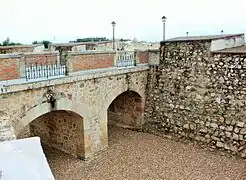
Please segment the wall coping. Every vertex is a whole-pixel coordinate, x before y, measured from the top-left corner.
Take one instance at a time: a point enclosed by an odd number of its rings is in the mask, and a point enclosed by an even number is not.
[[[66,53],[69,55],[87,55],[90,54],[88,55],[95,54],[114,54],[117,52],[115,51],[96,51],[90,50],[92,51],[67,51]]]
[[[42,52],[31,52],[19,53],[22,55],[37,55],[50,54],[59,54],[59,52],[57,51],[44,51]]]
[[[211,51],[210,53],[213,55],[217,55],[221,54],[222,55],[227,54],[238,55],[236,54],[240,55],[245,54],[246,56],[246,51],[225,51],[221,50],[219,51]]]
[[[156,54],[156,52],[160,53],[160,49],[151,49],[147,51],[150,52],[155,52]]]
[[[19,58],[23,57],[19,54],[16,53],[12,54],[0,54],[0,59],[5,59],[15,58]]]
[[[0,84],[1,92],[0,90],[0,95],[5,94],[21,91],[40,88],[47,87],[75,82],[92,79],[100,78],[109,76],[113,76],[123,74],[137,72],[141,71],[145,71],[149,69],[149,67],[146,63],[142,65],[138,65],[133,67],[129,67],[117,68],[118,67],[107,68],[95,70],[82,71],[77,73],[72,73],[68,76],[60,77],[56,77],[52,79],[46,79],[38,80],[34,82],[28,82],[27,83],[25,79],[19,79],[15,81],[17,82],[8,85],[4,84]]]
[[[20,58],[24,56],[33,55],[39,55],[52,54],[57,55],[60,53],[57,51],[53,51],[47,52],[47,51],[45,52],[23,52],[25,53],[21,52],[16,53],[4,54],[0,54],[0,59],[2,58],[6,59],[7,58]]]

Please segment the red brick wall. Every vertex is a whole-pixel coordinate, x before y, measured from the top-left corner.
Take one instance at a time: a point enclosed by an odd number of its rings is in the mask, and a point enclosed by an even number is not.
[[[39,65],[44,64],[42,65],[47,64],[55,64],[57,60],[57,53],[49,53],[44,54],[40,53],[41,54],[24,54],[25,58],[25,60],[26,66],[35,65],[36,62]]]
[[[69,61],[72,63],[73,72],[84,70],[94,69],[103,68],[108,68],[113,66],[114,62],[114,54],[112,53],[97,53],[93,54],[80,54],[72,55]]]
[[[149,52],[147,51],[137,51],[136,54],[137,52],[137,57],[139,60],[139,64],[149,63],[148,62],[149,56]]]
[[[20,77],[19,64],[20,59],[18,58],[0,58],[0,81],[5,80],[18,79]]]

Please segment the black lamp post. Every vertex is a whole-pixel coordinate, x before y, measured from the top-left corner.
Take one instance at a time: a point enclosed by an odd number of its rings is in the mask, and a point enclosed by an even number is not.
[[[113,50],[115,50],[115,27],[116,23],[114,21],[110,24],[112,24],[113,32]]]
[[[165,17],[167,16],[164,16],[160,19],[162,19],[163,25],[163,41],[165,41],[165,23],[167,18]]]
[[[221,31],[221,35],[223,35],[224,31],[222,29]]]

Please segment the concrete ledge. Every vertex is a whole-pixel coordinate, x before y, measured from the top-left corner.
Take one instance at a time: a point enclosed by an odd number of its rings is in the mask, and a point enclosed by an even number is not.
[[[93,51],[68,51],[67,54],[70,55],[81,55],[96,54],[114,54],[117,52],[115,51],[95,51],[91,50]]]
[[[53,54],[59,54],[59,51],[45,51],[41,52],[28,52],[20,53],[20,54],[25,56],[26,55],[40,55]]]
[[[16,82],[15,83],[17,84],[4,84],[2,85],[0,95],[15,92],[31,89],[35,89],[39,88],[52,86],[69,83],[86,80],[100,78],[110,76],[112,76],[135,72],[144,71],[148,70],[149,68],[148,64],[141,64],[143,65],[139,65],[130,67],[123,67],[119,68],[115,67],[109,68],[99,69],[93,70],[81,71],[74,73],[69,74],[69,76],[56,78],[52,79],[47,79],[35,80],[35,82],[27,82],[23,79],[15,80]]]
[[[209,53],[213,54],[217,54],[215,55],[222,54],[220,55],[226,54],[238,55],[236,54],[240,55],[242,54],[246,55],[246,51],[228,51],[224,50],[226,51],[221,50],[219,51],[212,51]]]
[[[39,137],[30,138],[10,141],[6,141],[0,144],[0,180],[41,180],[39,179],[46,180],[55,180],[42,149]]]
[[[23,57],[19,54],[15,53],[16,54],[0,54],[0,59],[3,58],[1,59],[12,58],[19,58]]]

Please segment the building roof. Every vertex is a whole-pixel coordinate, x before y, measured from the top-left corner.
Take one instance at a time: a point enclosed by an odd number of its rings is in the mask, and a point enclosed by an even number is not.
[[[185,41],[195,41],[202,40],[209,41],[219,39],[228,38],[240,36],[245,35],[242,33],[240,34],[229,34],[219,35],[215,35],[199,36],[189,36],[177,37],[166,40],[165,42],[177,42],[182,41],[180,42]]]
[[[7,49],[22,48],[32,48],[43,45],[44,44],[34,44],[30,45],[18,45],[4,46],[0,46],[0,49]]]
[[[91,42],[84,42],[70,43],[52,43],[51,46],[59,47],[64,46],[69,47],[73,46],[86,45],[94,45],[101,44],[110,43],[113,41],[103,41],[93,42],[89,41]]]

